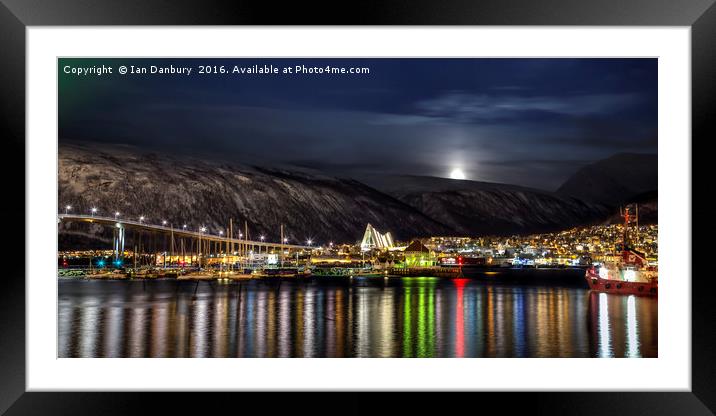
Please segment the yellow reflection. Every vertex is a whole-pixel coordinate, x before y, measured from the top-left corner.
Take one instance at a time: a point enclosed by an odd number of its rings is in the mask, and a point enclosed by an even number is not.
[[[289,307],[290,301],[290,294],[288,290],[280,291],[279,298],[279,315],[278,332],[279,340],[278,338],[279,346],[279,357],[290,357],[290,311]]]
[[[393,310],[393,296],[387,295],[382,297],[382,304],[380,312],[381,328],[381,341],[380,339],[381,353],[381,357],[389,357],[393,354],[391,348],[393,340],[393,325],[394,321]]]
[[[315,293],[313,289],[310,288],[306,290],[305,299],[305,304],[303,318],[304,316],[304,357],[313,357],[315,352],[314,346],[315,342],[314,332],[316,323],[315,320]]]

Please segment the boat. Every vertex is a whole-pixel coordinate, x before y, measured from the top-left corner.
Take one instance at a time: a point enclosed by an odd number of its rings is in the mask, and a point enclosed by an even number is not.
[[[658,296],[658,270],[656,265],[650,265],[644,253],[638,251],[630,244],[629,228],[632,223],[636,222],[638,231],[638,206],[635,206],[635,214],[631,215],[630,208],[626,207],[621,214],[624,219],[624,229],[621,243],[616,245],[616,254],[613,259],[600,264],[594,264],[586,270],[585,277],[591,291],[599,292],[653,296]]]
[[[461,266],[455,267],[433,266],[428,266],[424,267],[396,268],[391,269],[388,274],[392,275],[406,277],[429,277],[452,278],[463,278],[464,276],[463,271]]]
[[[313,276],[320,277],[383,277],[385,273],[377,271],[371,267],[317,267],[311,272]]]
[[[282,278],[287,277],[296,278],[311,277],[311,269],[304,267],[274,267],[272,268],[264,268],[257,271],[256,274],[258,277],[267,278],[275,278],[277,277]]]

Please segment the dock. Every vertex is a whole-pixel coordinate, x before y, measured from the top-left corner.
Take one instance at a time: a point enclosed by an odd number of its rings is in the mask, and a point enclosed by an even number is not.
[[[426,276],[452,278],[463,277],[462,267],[415,267],[413,268],[394,268],[389,270],[388,274],[391,276],[415,277]]]

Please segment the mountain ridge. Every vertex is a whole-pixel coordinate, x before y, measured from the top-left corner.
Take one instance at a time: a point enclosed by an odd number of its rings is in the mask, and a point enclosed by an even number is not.
[[[367,224],[371,223],[381,232],[390,232],[400,241],[435,235],[504,235],[551,231],[606,221],[610,214],[609,209],[601,204],[583,201],[573,196],[515,185],[408,175],[384,176],[381,183],[331,175],[309,169],[293,169],[289,167],[267,167],[208,160],[197,157],[161,155],[156,152],[144,152],[130,146],[93,146],[62,143],[59,148],[58,196],[61,204],[68,204],[83,212],[95,206],[102,212],[119,211],[124,218],[145,216],[149,222],[167,220],[176,224],[185,223],[194,228],[205,226],[217,231],[226,227],[231,217],[236,225],[248,221],[251,236],[264,235],[277,242],[279,227],[283,224],[292,242],[310,239],[320,243],[331,241],[353,243],[360,239]],[[106,240],[99,229],[87,232],[62,224],[61,242],[72,244],[88,236]]]
[[[87,213],[92,205],[102,212],[119,211],[123,217],[138,217],[142,214],[149,221],[167,220],[176,223],[187,223],[194,228],[204,226],[217,230],[226,228],[230,218],[239,223],[248,222],[250,231],[254,238],[261,234],[276,240],[281,223],[285,226],[289,237],[294,242],[308,239],[352,242],[360,238],[366,223],[370,222],[383,231],[389,226],[402,238],[412,238],[414,229],[429,233],[450,233],[449,228],[429,218],[406,204],[354,180],[276,169],[205,162],[192,159],[118,151],[109,153],[105,150],[89,149],[76,145],[60,146],[58,187],[60,204],[68,204]]]
[[[563,183],[557,191],[558,194],[567,195],[586,201],[596,202],[611,207],[615,207],[639,195],[658,189],[658,155],[648,153],[618,153],[608,158],[600,160],[582,167]]]
[[[464,235],[485,234],[513,234],[550,231],[554,231],[574,226],[600,222],[608,215],[605,207],[553,192],[516,185],[409,175],[394,175],[384,178],[382,183],[375,182],[369,178],[365,179],[368,184],[404,202],[440,222],[449,226]]]

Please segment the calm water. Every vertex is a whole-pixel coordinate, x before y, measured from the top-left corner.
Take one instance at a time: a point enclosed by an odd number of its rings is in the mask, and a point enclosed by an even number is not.
[[[166,281],[99,281],[59,280],[59,335],[58,350],[61,357],[657,357],[657,299],[591,293],[579,285],[507,285],[469,279],[440,279],[423,277],[343,281],[271,282],[257,281],[225,284]]]

